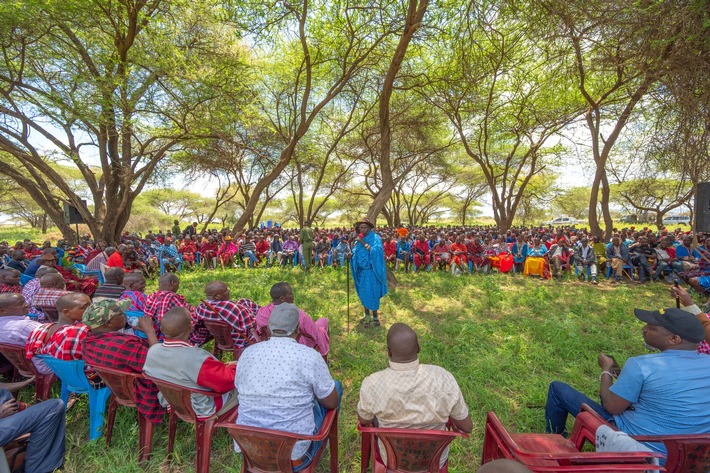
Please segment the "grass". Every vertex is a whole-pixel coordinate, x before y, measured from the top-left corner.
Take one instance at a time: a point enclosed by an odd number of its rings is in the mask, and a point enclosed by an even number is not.
[[[470,438],[455,441],[451,450],[450,472],[472,472],[479,466],[486,412],[494,410],[509,429],[518,432],[541,432],[544,428],[544,405],[549,381],[562,379],[594,398],[599,389],[596,355],[601,351],[615,355],[618,361],[646,352],[640,332],[642,324],[633,317],[633,307],[664,307],[672,303],[664,284],[611,286],[603,283],[596,287],[569,279],[560,282],[539,280],[518,275],[477,275],[454,278],[449,273],[415,274],[396,273],[399,283],[383,301],[381,316],[384,327],[366,329],[354,325],[361,316],[358,299],[351,285],[349,325],[345,270],[317,269],[306,275],[298,269],[266,269],[181,273],[181,291],[193,305],[204,297],[204,284],[217,278],[229,283],[234,298],[247,297],[261,304],[269,303],[268,290],[273,283],[284,280],[292,284],[297,304],[315,318],[329,317],[331,326],[331,374],[342,381],[345,389],[339,423],[340,472],[359,472],[360,441],[356,428],[356,407],[362,378],[387,366],[386,328],[395,322],[406,322],[418,332],[421,348],[420,361],[440,365],[454,374],[462,390],[475,426]],[[110,471],[116,473],[137,471],[138,432],[135,411],[119,408],[112,446],[107,448],[103,439],[88,444],[88,405],[83,399],[68,414],[66,472]],[[156,429],[152,458],[145,471],[194,472],[195,442],[193,426],[180,422],[173,463],[165,462],[167,437],[166,424]],[[241,459],[232,452],[228,434],[218,431],[213,441],[212,472],[238,472]],[[327,472],[327,457],[316,471]],[[147,291],[156,289],[153,280]]]

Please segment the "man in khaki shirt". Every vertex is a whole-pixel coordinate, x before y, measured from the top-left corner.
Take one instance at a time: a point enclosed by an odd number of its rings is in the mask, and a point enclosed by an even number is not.
[[[408,428],[430,430],[444,430],[449,417],[458,429],[469,434],[472,430],[472,422],[460,389],[453,375],[441,367],[419,363],[418,354],[420,350],[416,333],[406,324],[396,323],[389,329],[387,340],[389,368],[372,374],[364,379],[360,391],[360,399],[357,407],[359,422],[364,426],[372,425],[382,428]],[[447,460],[448,451],[442,457],[442,465]],[[380,447],[380,454],[384,455],[384,449]]]

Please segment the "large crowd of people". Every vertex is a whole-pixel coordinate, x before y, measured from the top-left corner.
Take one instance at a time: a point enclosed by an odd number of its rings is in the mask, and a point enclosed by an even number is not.
[[[706,293],[710,287],[710,253],[705,244],[706,234],[664,229],[656,231],[631,227],[616,230],[608,243],[590,234],[587,229],[540,227],[515,227],[504,232],[492,227],[376,227],[368,221],[366,225],[381,239],[384,264],[392,270],[425,272],[446,271],[456,276],[474,273],[519,273],[544,279],[559,278],[568,273],[595,284],[606,278],[612,283],[633,280],[640,283],[680,279],[700,293]],[[277,266],[310,268],[343,267],[350,265],[358,244],[363,234],[357,224],[349,228],[311,228],[308,223],[302,228],[258,228],[233,236],[226,230],[197,230],[194,223],[178,233],[179,225],[164,233],[160,230],[142,235],[125,232],[119,242],[94,241],[87,235],[73,248],[61,241],[54,247],[47,241],[40,247],[28,240],[9,246],[7,242],[0,242],[3,267],[32,277],[40,266],[53,266],[64,278],[67,290],[79,289],[90,295],[97,288],[97,279],[84,275],[97,275],[102,268],[118,267],[128,272],[139,272],[148,277],[167,271],[175,272],[200,267],[207,269],[252,268]],[[79,273],[70,271],[71,265],[81,269]]]
[[[546,279],[576,270],[577,277],[596,283],[601,271],[608,271],[611,284],[627,275],[641,282],[681,278],[698,292],[707,292],[710,266],[703,233],[694,236],[678,231],[622,230],[606,245],[582,229],[516,228],[503,232],[484,227],[377,228],[365,218],[351,228],[258,229],[233,237],[226,232],[179,232],[127,234],[114,246],[84,238],[76,247],[19,242],[12,247],[0,243],[4,263],[0,273],[0,344],[20,346],[39,374],[52,372],[36,355],[45,355],[62,360],[85,360],[88,383],[97,388],[105,386],[95,366],[117,369],[219,394],[191,398],[198,419],[235,412],[237,424],[309,435],[319,430],[328,409],[338,409],[344,387],[330,375],[327,361],[331,345],[328,319],[315,320],[295,304],[294,289],[285,281],[270,288],[271,302],[264,307],[246,298],[233,299],[227,281],[213,280],[204,287],[204,300],[191,305],[180,292],[180,272],[186,266],[255,268],[261,266],[350,266],[367,321],[377,326],[380,299],[387,294],[386,268],[402,271],[448,271],[454,277],[468,273],[517,272]],[[710,433],[710,406],[706,396],[686,395],[687,385],[699,393],[710,387],[707,376],[694,376],[710,369],[710,316],[696,306],[684,287],[672,286],[672,294],[685,308],[635,312],[644,324],[644,341],[663,353],[630,359],[622,372],[611,357],[600,355],[602,404],[596,403],[564,383],[552,382],[545,414],[549,432],[564,432],[568,413],[576,416],[583,401],[626,434]],[[394,323],[386,336],[390,368],[367,376],[362,384],[357,411],[361,426],[444,429],[450,418],[455,427],[467,433],[474,428],[464,398],[453,375],[440,367],[419,364],[417,334],[405,324]],[[10,384],[0,384],[0,445],[30,432],[24,471],[44,473],[60,466],[64,459],[64,420],[55,402],[29,407],[9,397]],[[162,423],[168,404],[148,378],[135,384],[137,410],[152,424]],[[235,361],[224,362],[203,348],[214,337],[208,326],[212,321],[227,324],[235,349]],[[293,471],[300,471],[312,461],[319,444],[297,441],[292,453]],[[640,445],[604,430],[605,444],[639,450],[659,447]],[[146,278],[160,271],[156,291],[146,294]],[[680,372],[688,381],[668,381]]]

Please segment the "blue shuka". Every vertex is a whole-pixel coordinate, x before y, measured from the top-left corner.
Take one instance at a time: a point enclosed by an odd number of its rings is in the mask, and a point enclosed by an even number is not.
[[[381,239],[372,229],[362,240],[370,246],[370,250],[367,250],[364,245],[359,243],[355,245],[352,252],[351,267],[353,277],[356,291],[362,303],[365,308],[374,311],[379,310],[380,304],[380,299],[388,293],[383,245]]]

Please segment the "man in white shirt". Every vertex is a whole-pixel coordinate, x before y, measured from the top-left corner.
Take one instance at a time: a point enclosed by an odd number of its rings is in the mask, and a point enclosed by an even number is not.
[[[333,380],[321,355],[316,351],[297,342],[299,335],[299,312],[297,307],[290,303],[282,303],[275,307],[269,319],[268,326],[272,337],[268,340],[248,347],[242,354],[238,362],[235,386],[238,392],[239,412],[236,424],[241,425],[265,428],[307,435],[315,434],[322,425],[327,409],[338,408],[343,389],[339,382]],[[294,446],[291,457],[293,469],[297,472],[309,465],[321,442],[299,441]]]
[[[390,328],[387,337],[389,368],[372,374],[364,379],[360,391],[360,400],[357,407],[359,422],[364,426],[374,425],[381,428],[409,428],[429,430],[444,430],[449,418],[459,430],[470,434],[473,427],[471,419],[460,389],[453,375],[446,370],[438,366],[419,363],[418,354],[420,350],[416,333],[407,324],[395,323]],[[441,456],[442,466],[447,460],[448,452]],[[380,455],[384,458],[384,450],[381,446]]]

